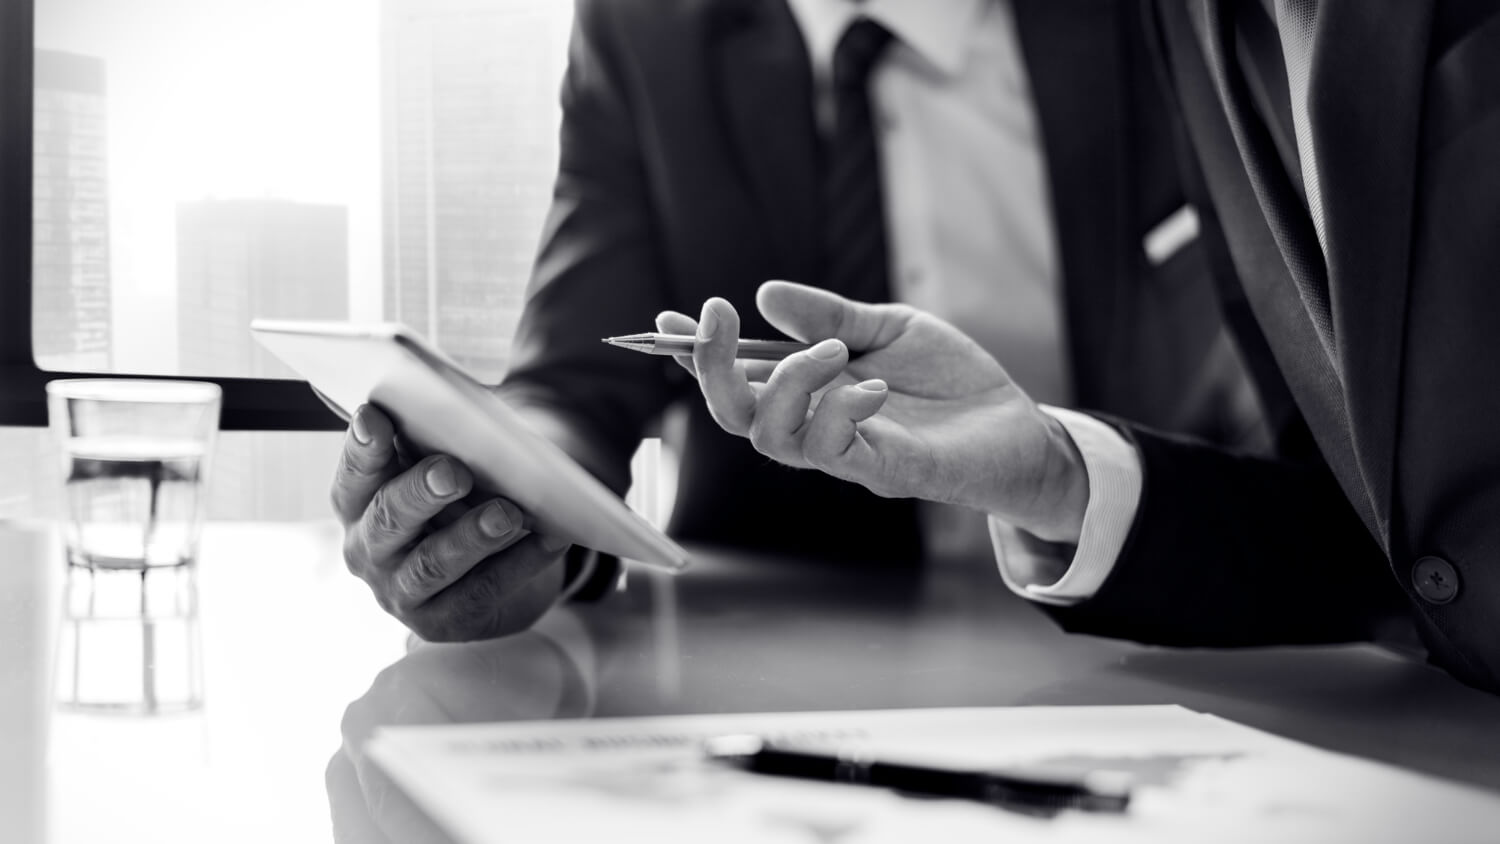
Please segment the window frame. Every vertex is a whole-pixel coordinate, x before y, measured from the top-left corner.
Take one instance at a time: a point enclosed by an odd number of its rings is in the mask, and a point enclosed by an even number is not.
[[[46,382],[61,378],[122,378],[146,380],[182,380],[178,377],[120,373],[83,373],[43,370],[37,363],[33,350],[32,225],[34,50],[34,0],[0,0],[0,426],[38,427],[47,425]],[[182,376],[218,384],[223,392],[220,429],[254,431],[314,431],[341,430],[346,426],[313,393],[305,382],[292,380]]]

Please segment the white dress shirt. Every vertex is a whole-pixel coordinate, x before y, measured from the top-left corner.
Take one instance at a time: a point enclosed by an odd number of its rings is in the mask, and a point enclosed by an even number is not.
[[[1010,3],[1002,0],[788,0],[809,51],[815,80],[819,124],[826,130],[832,124],[831,65],[835,45],[851,21],[864,16],[883,24],[895,37],[872,72],[869,97],[877,118],[893,297],[940,316],[965,332],[999,360],[1019,385],[1045,405],[1069,403],[1072,390],[1057,241],[1043,143]],[[1104,581],[1127,536],[1140,496],[1141,472],[1135,450],[1110,426],[1086,415],[1047,407],[1080,447],[1089,473],[1090,501],[1078,547],[1068,560],[993,517],[988,527],[1003,579],[1013,590],[1039,601],[1068,604],[1092,595]]]

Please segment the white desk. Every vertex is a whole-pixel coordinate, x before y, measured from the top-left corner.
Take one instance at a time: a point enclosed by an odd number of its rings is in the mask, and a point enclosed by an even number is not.
[[[405,629],[375,608],[365,585],[348,575],[339,556],[339,531],[333,523],[301,525],[212,524],[205,531],[199,574],[205,705],[197,713],[148,717],[114,714],[53,713],[50,748],[50,844],[116,841],[189,842],[329,841],[329,810],[323,782],[324,767],[337,744],[337,726],[345,706],[368,686],[371,676],[405,652]],[[21,544],[0,525],[0,590],[35,560],[15,556]],[[13,719],[0,724],[0,746],[14,747],[24,726]],[[15,687],[29,668],[12,662],[0,667]],[[39,770],[15,775],[35,780]],[[21,762],[0,757],[0,766]],[[52,561],[61,573],[61,556]]]
[[[424,646],[406,655],[404,630],[376,607],[365,586],[346,573],[339,553],[340,533],[331,525],[211,525],[206,535],[200,576],[206,705],[199,714],[150,718],[59,713],[53,720],[50,844],[105,841],[197,842],[329,841],[333,814],[349,841],[414,841],[410,834],[376,834],[389,817],[369,810],[343,754],[329,767],[343,740],[355,744],[379,724],[707,712],[985,705],[1178,703],[1307,742],[1500,790],[1500,699],[1460,685],[1438,671],[1367,646],[1236,651],[1173,651],[1063,634],[1039,612],[1010,595],[987,564],[904,575],[828,568],[810,560],[776,559],[700,548],[694,570],[670,583],[634,574],[628,591],[602,604],[557,611],[537,630],[487,644]],[[15,599],[15,573],[35,555],[0,525],[0,594]],[[23,754],[0,754],[0,783],[40,778]],[[0,698],[27,678],[27,660],[0,662]],[[21,747],[22,720],[9,714],[0,725],[0,747]],[[10,618],[0,611],[0,637]]]

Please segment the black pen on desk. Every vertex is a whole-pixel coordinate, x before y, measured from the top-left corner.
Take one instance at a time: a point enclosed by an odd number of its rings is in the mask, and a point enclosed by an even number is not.
[[[1066,809],[1117,813],[1125,811],[1131,798],[1128,783],[1123,776],[1103,772],[1074,776],[1060,776],[1037,772],[1024,773],[940,768],[876,760],[855,754],[831,754],[778,747],[754,735],[730,735],[707,740],[705,750],[710,759],[758,774],[872,786],[928,796],[968,799],[1003,806],[1051,812]]]
[[[654,333],[643,333],[613,337],[603,338],[602,342],[613,346],[653,355],[692,355],[696,338],[690,335],[677,335]],[[808,349],[811,345],[792,341],[740,339],[735,356],[739,359],[779,361],[792,354]]]

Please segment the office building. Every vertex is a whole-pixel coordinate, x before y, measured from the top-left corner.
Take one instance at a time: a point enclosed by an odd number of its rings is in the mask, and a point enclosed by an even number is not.
[[[571,4],[550,0],[382,0],[383,285],[385,317],[418,329],[482,379],[495,380],[501,376],[550,195],[557,154],[558,90],[566,58],[564,32]]]
[[[253,318],[345,319],[348,315],[348,228],[346,208],[259,198],[255,200],[211,200],[181,203],[177,213],[178,344],[182,373],[240,377],[294,377],[291,371],[256,344],[247,327]],[[295,519],[327,516],[327,480],[337,454],[338,438],[325,434],[224,432],[220,437],[211,484],[209,515],[253,519]]]
[[[33,351],[40,367],[65,371],[107,371],[111,365],[110,247],[104,63],[99,58],[50,50],[36,50],[34,68],[33,267],[32,284]],[[0,436],[0,517],[54,514],[60,495],[55,450],[44,431],[15,429]]]
[[[104,64],[98,58],[55,51],[38,50],[35,63],[33,203],[33,318],[34,350],[39,362],[46,368],[105,371],[110,367],[110,253]]]

